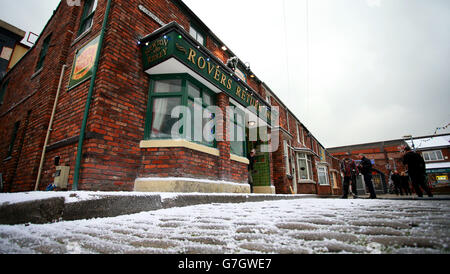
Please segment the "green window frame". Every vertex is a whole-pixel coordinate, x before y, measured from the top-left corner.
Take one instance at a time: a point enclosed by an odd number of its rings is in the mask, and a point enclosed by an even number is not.
[[[194,78],[188,74],[166,74],[162,75],[152,75],[150,78],[150,85],[144,136],[144,140],[171,139],[184,139],[188,141],[198,143],[210,147],[217,147],[215,138],[211,141],[204,140],[203,134],[201,134],[201,140],[195,140],[194,137],[195,128],[193,108],[195,103],[195,98],[202,98],[202,114],[210,106],[214,106],[216,101],[215,93],[210,90]],[[180,118],[173,119],[169,117],[171,110],[175,106],[175,102],[182,106],[190,107],[191,113],[191,132],[187,133],[184,127],[180,127],[179,135],[174,137],[169,134],[169,129],[177,122],[181,121],[183,125],[188,124],[186,118],[181,114]],[[202,130],[204,125],[214,117],[211,112],[211,119],[206,118],[202,118]],[[215,137],[215,129],[214,125],[211,134]],[[210,98],[209,103],[204,99]]]
[[[230,145],[231,154],[237,155],[243,157],[247,157],[246,126],[245,122],[246,118],[245,112],[240,109],[234,104],[230,103],[230,106],[234,108],[233,115],[230,117],[233,128],[229,134],[234,134],[234,136],[230,136],[231,140]]]
[[[38,61],[36,67],[35,71],[36,71],[40,70],[43,66],[44,61],[47,54],[51,39],[51,34],[47,36],[43,42],[43,44],[40,52]]]
[[[10,143],[8,148],[7,157],[8,158],[12,156],[14,145],[17,135],[18,130],[20,126],[20,121],[16,121],[18,122],[15,122],[12,134]]]
[[[97,5],[97,0],[86,0],[84,6],[82,16],[80,21],[80,25],[78,33],[78,35],[80,35],[87,31],[89,29],[90,29],[93,23],[93,19]]]
[[[2,105],[3,104],[4,96],[6,93],[6,92],[9,82],[10,79],[7,79],[2,85],[0,91],[0,105]]]

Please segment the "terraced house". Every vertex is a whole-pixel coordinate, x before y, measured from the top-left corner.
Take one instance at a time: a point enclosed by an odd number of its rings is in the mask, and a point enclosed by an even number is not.
[[[36,43],[27,53],[5,76],[1,84],[2,100],[0,108],[0,120],[2,192],[45,190],[51,183],[61,189],[115,191],[224,192],[249,193],[247,152],[256,148],[256,157],[253,174],[255,193],[302,193],[339,194],[341,182],[337,159],[331,157],[317,139],[279,99],[269,86],[260,79],[180,0],[85,0],[78,6],[72,1],[63,1],[59,4]]]

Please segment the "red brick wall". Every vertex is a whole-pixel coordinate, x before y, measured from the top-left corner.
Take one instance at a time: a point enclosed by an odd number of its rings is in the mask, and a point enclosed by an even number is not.
[[[247,182],[247,168],[245,164],[230,160],[230,144],[226,141],[217,142],[221,157],[212,156],[186,149],[139,149],[139,142],[143,139],[149,82],[148,75],[143,71],[140,48],[137,44],[138,39],[154,31],[161,26],[137,8],[141,4],[166,23],[175,21],[189,31],[190,18],[171,1],[147,0],[112,1],[89,114],[80,173],[79,189],[102,190],[132,190],[135,178],[139,176],[187,176],[243,182]],[[12,158],[1,163],[0,169],[7,184],[14,179],[11,191],[33,190],[36,179],[40,157],[62,66],[67,65],[45,161],[40,187],[41,191],[52,181],[55,170],[53,159],[57,156],[61,157],[60,165],[70,165],[69,190],[72,184],[79,136],[90,80],[68,91],[67,87],[76,51],[100,33],[107,1],[98,1],[92,29],[83,36],[77,39],[83,7],[69,7],[63,0],[54,16],[49,22],[35,47],[8,73],[9,85],[0,109],[0,138],[7,141],[0,142],[0,159],[5,159],[14,123],[20,120],[21,124],[17,136]],[[279,149],[271,155],[271,175],[278,193],[290,193],[283,155],[283,138],[281,133]],[[43,41],[51,32],[52,37],[48,53],[41,72],[31,79]],[[229,56],[207,36],[207,48],[225,63]],[[273,99],[272,104],[280,107],[280,126],[287,130],[286,110]],[[297,142],[295,120],[292,115],[289,119],[293,145],[300,146]],[[249,77],[248,84],[261,95],[265,95],[260,83]],[[228,98],[224,93],[218,95],[218,105],[224,110],[228,103]],[[29,109],[28,125],[25,129],[25,122]],[[20,143],[24,143],[20,155],[18,149]]]

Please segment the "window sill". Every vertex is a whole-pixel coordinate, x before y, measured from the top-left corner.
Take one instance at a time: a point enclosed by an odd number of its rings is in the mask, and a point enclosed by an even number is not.
[[[12,156],[9,156],[2,161],[5,162],[6,162],[12,159]]]
[[[89,28],[81,34],[76,38],[75,39],[72,43],[71,46],[72,47],[81,40],[85,37],[91,32],[92,28],[92,26]]]
[[[195,143],[194,143],[181,139],[177,140],[144,140],[140,142],[140,148],[170,148],[181,147],[205,153],[216,156],[220,156],[220,152],[218,149]]]
[[[30,80],[31,80],[41,73],[43,69],[43,67],[42,67],[34,73],[31,77]]]
[[[233,154],[230,154],[230,159],[233,161],[240,162],[248,165],[250,163],[248,159],[244,157]]]
[[[302,179],[298,181],[298,183],[303,184],[316,184],[316,182],[312,180],[308,179]]]

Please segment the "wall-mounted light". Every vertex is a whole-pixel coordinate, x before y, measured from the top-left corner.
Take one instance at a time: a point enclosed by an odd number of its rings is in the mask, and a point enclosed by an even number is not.
[[[224,45],[220,48],[224,51],[227,51],[228,50],[226,46]]]
[[[249,121],[248,124],[251,128],[252,127],[256,125],[256,121]]]

